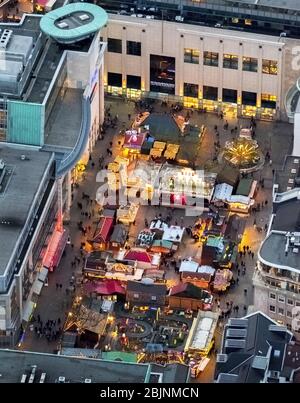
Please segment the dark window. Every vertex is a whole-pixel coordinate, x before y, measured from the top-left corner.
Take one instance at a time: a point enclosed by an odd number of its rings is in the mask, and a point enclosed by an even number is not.
[[[223,66],[224,68],[233,69],[238,69],[238,56],[236,55],[228,54],[224,54],[223,57]]]
[[[217,101],[218,97],[218,89],[217,87],[203,86],[203,99]]]
[[[198,97],[198,92],[199,86],[196,84],[184,83],[184,96],[189,97],[199,98]]]
[[[122,87],[122,74],[116,73],[112,73],[108,72],[108,85],[111,86],[118,87]]]
[[[108,52],[117,53],[122,53],[122,40],[120,39],[108,38],[108,42],[107,47]]]
[[[195,64],[199,64],[199,56],[200,52],[198,50],[185,48],[184,51],[184,62],[189,63]]]
[[[141,56],[141,42],[127,41],[127,54],[130,55]]]
[[[236,103],[237,103],[237,90],[229,89],[223,89],[223,93],[222,98],[223,102]]]
[[[219,54],[218,53],[210,52],[205,51],[204,54],[203,64],[209,66],[213,66],[218,67],[219,58]]]
[[[258,60],[256,58],[244,57],[243,58],[243,70],[246,71],[257,72]]]
[[[264,59],[263,58],[262,65],[262,71],[264,74],[277,75],[278,69],[278,65],[277,61],[270,60]]]
[[[250,92],[242,91],[242,103],[243,105],[247,105],[256,106],[257,98],[257,94],[253,92]]]
[[[127,88],[133,89],[137,89],[140,90],[141,88],[141,78],[140,76],[128,75],[127,76]]]
[[[264,108],[276,109],[276,101],[277,99],[275,95],[267,94],[262,94],[261,97],[261,107]]]

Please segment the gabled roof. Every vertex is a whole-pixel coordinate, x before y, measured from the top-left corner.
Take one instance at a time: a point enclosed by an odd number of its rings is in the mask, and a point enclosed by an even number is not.
[[[109,236],[113,226],[114,219],[110,217],[102,217],[100,220],[96,230],[94,238],[93,237],[92,242],[100,243],[104,243],[108,241],[109,240]]]
[[[152,257],[146,250],[139,248],[133,248],[131,249],[125,253],[124,258],[124,260],[137,261],[139,262],[150,263],[152,262]]]
[[[206,291],[190,283],[179,283],[179,284],[175,286],[170,289],[170,296],[175,296],[180,297],[197,299],[201,300],[206,298],[210,296],[210,294]]]
[[[149,294],[153,295],[162,296],[166,295],[167,289],[166,285],[164,284],[144,284],[140,282],[134,281],[128,281],[127,284],[127,292],[137,292]]]

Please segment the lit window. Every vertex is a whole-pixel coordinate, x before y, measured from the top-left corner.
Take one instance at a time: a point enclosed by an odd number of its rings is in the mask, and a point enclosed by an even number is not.
[[[278,65],[277,61],[271,60],[263,59],[262,64],[262,71],[264,74],[277,75],[278,71]]]
[[[184,62],[186,63],[199,64],[199,57],[200,53],[198,50],[185,48],[184,51]]]
[[[151,296],[151,300],[154,301],[158,300],[157,299],[157,297],[155,296]]]
[[[275,95],[269,94],[261,94],[261,107],[264,108],[276,109],[276,104],[277,98]]]
[[[136,293],[133,295],[134,299],[138,299],[139,298],[139,294]]]
[[[203,57],[203,63],[204,65],[218,67],[219,61],[219,55],[218,53],[210,52],[205,51]]]
[[[255,58],[247,57],[243,57],[243,71],[257,72],[258,60]]]
[[[224,68],[233,69],[238,69],[238,56],[236,55],[228,54],[224,54],[223,57],[223,66]]]

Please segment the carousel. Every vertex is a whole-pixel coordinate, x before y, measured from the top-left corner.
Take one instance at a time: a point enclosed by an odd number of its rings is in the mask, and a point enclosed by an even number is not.
[[[264,161],[264,157],[257,143],[257,141],[252,139],[243,137],[240,137],[234,140],[226,142],[224,148],[219,155],[219,162],[222,163],[226,162],[238,169],[242,172],[246,173],[256,171],[263,167]]]

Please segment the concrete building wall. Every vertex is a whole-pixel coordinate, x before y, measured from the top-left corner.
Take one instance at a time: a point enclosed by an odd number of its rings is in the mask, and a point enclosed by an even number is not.
[[[175,85],[175,95],[182,96],[184,83],[199,84],[199,98],[201,99],[203,86],[209,86],[218,87],[218,98],[222,99],[222,88],[237,90],[239,102],[241,102],[242,91],[257,92],[257,107],[260,107],[261,94],[268,94],[276,97],[278,106],[284,113],[283,95],[289,86],[286,81],[295,79],[294,75],[289,73],[286,79],[286,71],[289,61],[282,62],[284,44],[275,37],[225,30],[216,28],[202,27],[156,20],[148,20],[132,17],[111,15],[107,28],[103,29],[102,35],[105,41],[109,38],[122,39],[122,54],[107,52],[105,56],[105,82],[107,82],[107,72],[122,74],[123,87],[126,87],[126,74],[141,76],[142,90],[150,91],[150,54],[175,57],[176,80]],[[203,55],[205,51],[219,53],[219,67],[203,66]],[[141,56],[126,55],[126,40],[141,42],[142,52]],[[237,55],[239,62],[238,70],[223,68],[223,54]],[[278,75],[270,75],[262,72],[262,63],[263,59],[276,61],[278,66]],[[184,62],[184,48],[199,50],[199,64],[188,63]],[[258,59],[258,72],[243,71],[243,57],[249,57]]]

